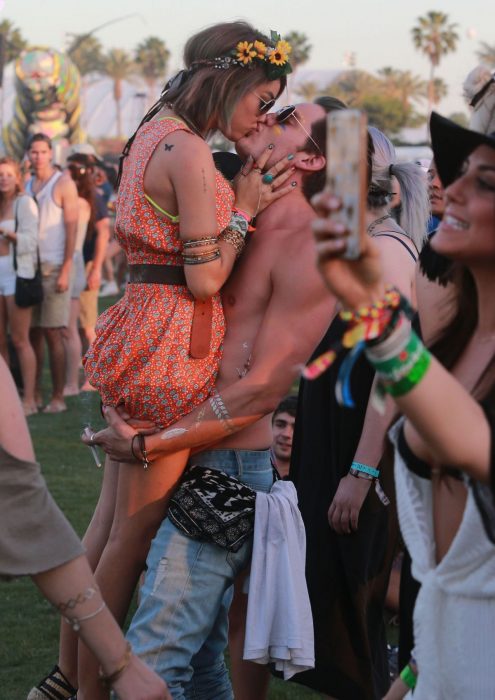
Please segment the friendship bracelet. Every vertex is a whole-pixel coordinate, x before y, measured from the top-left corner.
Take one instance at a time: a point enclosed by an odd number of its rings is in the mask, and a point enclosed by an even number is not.
[[[111,674],[105,675],[102,668],[99,669],[99,678],[104,688],[109,689],[119,679],[130,663],[132,656],[132,649],[130,643],[127,641],[125,653],[119,662],[116,669]]]
[[[249,215],[244,211],[236,207],[234,207],[232,211],[237,214],[244,218],[248,223],[250,223],[253,217]]]
[[[229,223],[226,228],[237,231],[239,233],[245,238],[247,234],[249,225],[249,221],[243,216],[233,211],[230,219]]]
[[[93,612],[81,617],[71,617],[63,616],[66,623],[72,627],[73,631],[78,632],[81,627],[81,622],[89,620],[95,617],[99,614],[105,609],[106,605],[105,601],[102,601],[101,605]]]
[[[412,690],[415,688],[417,681],[417,677],[410,665],[411,664],[407,664],[401,672],[400,674],[400,678],[409,689]]]
[[[369,476],[374,479],[378,479],[380,475],[380,471],[377,469],[355,461],[353,461],[351,465],[351,470],[353,470]]]

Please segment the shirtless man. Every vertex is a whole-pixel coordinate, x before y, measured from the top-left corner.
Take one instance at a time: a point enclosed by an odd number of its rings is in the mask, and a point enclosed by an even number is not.
[[[335,307],[316,272],[314,252],[309,226],[314,214],[303,193],[325,166],[325,159],[311,132],[314,124],[325,117],[325,108],[314,104],[304,104],[267,116],[266,123],[236,144],[239,155],[258,157],[270,143],[274,148],[264,171],[276,174],[272,165],[291,153],[293,191],[259,214],[257,229],[222,292],[227,325],[222,364],[217,383],[220,401],[211,399],[163,433],[146,436],[147,458],[152,462],[156,455],[215,445],[214,449],[194,453],[194,463],[223,470],[255,489],[269,491],[273,479],[268,448],[272,439],[270,415],[296,378],[300,365],[308,359],[331,319]],[[184,536],[166,517],[152,544],[147,562],[148,568],[139,607],[128,634],[134,650],[166,680],[173,698],[183,698],[193,685],[197,693],[220,700],[230,700],[233,696],[223,658],[227,640],[227,591],[231,591],[234,577],[249,565],[251,542],[246,542],[237,553]],[[136,431],[122,421],[113,409],[106,410],[111,427],[92,436],[91,442],[101,445],[110,456],[121,461],[131,461],[130,440]]]
[[[39,245],[44,297],[42,302],[33,311],[31,340],[37,359],[36,389],[37,401],[41,402],[41,390],[40,386],[43,360],[44,339],[47,343],[52,381],[52,397],[43,412],[56,413],[67,410],[63,394],[65,380],[65,353],[63,341],[63,329],[68,326],[70,307],[70,281],[78,217],[78,195],[76,187],[70,175],[61,173],[52,164],[53,153],[50,138],[40,133],[31,137],[28,152],[34,174],[26,186],[26,192],[37,200],[40,216]]]

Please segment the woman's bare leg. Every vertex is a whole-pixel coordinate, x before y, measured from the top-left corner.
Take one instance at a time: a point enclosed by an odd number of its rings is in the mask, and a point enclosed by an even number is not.
[[[0,296],[0,354],[4,359],[8,367],[10,364],[7,340],[7,327],[8,323],[7,306],[6,301],[7,297],[3,296]]]
[[[25,414],[28,415],[37,411],[35,396],[36,362],[36,358],[35,353],[30,341],[29,333],[32,314],[32,308],[21,308],[15,305],[14,297],[7,297],[7,304],[12,340],[18,356],[23,383],[23,397],[22,401]]]
[[[231,663],[231,673],[235,700],[263,700],[267,698],[270,674],[266,666],[243,660],[247,607],[247,595],[241,591],[248,572],[237,577],[234,586],[234,597],[229,613],[229,647]]]
[[[108,543],[103,552],[96,570],[95,576],[104,599],[119,623],[123,625],[136,584],[143,569],[151,542],[166,513],[167,503],[187,463],[188,451],[184,451],[175,455],[154,461],[146,471],[141,465],[120,464],[116,508]],[[108,693],[101,686],[98,680],[98,663],[84,646],[80,644],[78,669],[79,683],[78,700],[108,700]]]
[[[93,571],[95,570],[108,540],[114,516],[118,479],[118,463],[114,462],[107,457],[105,463],[102,487],[96,508],[83,540],[86,551],[86,556]],[[78,647],[79,637],[63,620],[60,626],[60,641],[58,665],[64,675],[75,688],[78,684],[77,672],[78,658]]]
[[[64,396],[72,396],[79,394],[79,369],[81,364],[82,350],[82,342],[79,334],[78,323],[80,303],[78,299],[73,298],[70,302],[70,315],[68,327],[64,330],[63,337],[66,354],[66,376],[64,390]]]

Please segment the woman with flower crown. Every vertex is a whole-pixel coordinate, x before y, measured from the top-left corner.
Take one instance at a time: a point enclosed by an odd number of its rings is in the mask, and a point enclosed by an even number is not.
[[[216,25],[193,36],[186,44],[184,55],[185,68],[171,79],[126,146],[121,161],[116,227],[116,234],[128,257],[130,277],[125,296],[99,318],[96,339],[84,361],[89,382],[100,391],[103,405],[122,406],[132,418],[150,421],[162,428],[172,424],[212,394],[219,365],[225,326],[219,292],[244,246],[249,223],[260,210],[292,189],[263,187],[261,171],[270,153],[269,148],[255,164],[248,161],[232,187],[216,169],[206,138],[217,130],[234,142],[256,129],[286,85],[290,46],[274,34],[268,38],[243,21]],[[104,598],[118,621],[123,623],[138,577],[143,569],[151,540],[165,513],[168,499],[187,463],[188,451],[155,461],[149,469],[143,437],[136,433],[132,448],[142,465],[107,463],[100,500],[84,541]],[[98,682],[97,663],[84,648],[79,648],[79,677],[76,669],[77,643],[69,631],[63,628],[59,664],[29,695],[29,700],[70,698],[79,684],[78,698],[96,700],[109,697]],[[291,171],[282,172],[289,163],[284,161],[271,168],[280,186]],[[221,412],[221,397],[210,398]],[[52,684],[56,683],[58,695],[53,695]]]

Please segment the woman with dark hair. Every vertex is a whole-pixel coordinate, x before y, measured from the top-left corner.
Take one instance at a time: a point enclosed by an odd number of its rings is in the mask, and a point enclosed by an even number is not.
[[[18,355],[23,385],[23,397],[22,402],[25,415],[29,416],[37,412],[35,397],[36,358],[29,337],[32,307],[22,308],[15,303],[16,274],[27,279],[32,279],[35,275],[37,263],[38,235],[38,213],[36,205],[31,198],[23,194],[23,185],[20,165],[13,159],[6,157],[0,159],[0,354],[9,362],[7,334],[9,328],[13,343]]]
[[[261,171],[272,150],[268,148],[255,165],[246,163],[233,188],[216,169],[206,138],[217,130],[234,142],[257,128],[287,83],[289,45],[278,38],[265,36],[244,21],[216,25],[193,36],[186,44],[184,55],[185,68],[172,78],[125,148],[121,161],[115,236],[127,254],[130,275],[125,296],[98,319],[96,339],[85,358],[87,380],[99,391],[105,406],[123,405],[131,417],[151,420],[158,427],[168,427],[212,394],[220,360],[225,326],[219,291],[242,251],[250,220],[267,204],[292,190],[291,186],[273,191],[271,185],[262,186]],[[86,540],[91,543],[97,579],[115,617],[123,622],[152,539],[165,514],[168,499],[187,463],[188,451],[156,460],[150,469],[142,435],[135,433],[133,448],[143,465],[107,465],[101,497]],[[79,657],[79,697],[94,700],[107,697],[97,682],[96,664],[82,648]],[[74,645],[68,642],[61,651],[60,666],[76,686]],[[290,158],[270,169],[274,176],[290,164]],[[210,399],[221,413],[221,397],[217,394]],[[291,174],[289,170],[276,180],[279,185]]]
[[[301,380],[289,476],[295,483],[307,538],[306,575],[313,614],[315,635],[315,669],[295,675],[293,680],[340,700],[375,700],[382,697],[389,685],[384,609],[386,592],[397,539],[397,527],[393,505],[386,505],[383,493],[372,488],[368,472],[381,473],[381,484],[387,497],[393,492],[390,459],[383,442],[393,414],[379,415],[369,401],[375,375],[362,357],[357,359],[349,386],[353,404],[339,405],[334,393],[349,361],[348,354],[341,357],[320,377]],[[413,297],[417,250],[421,245],[428,216],[428,204],[426,182],[420,167],[412,163],[398,163],[392,144],[382,132],[370,127],[368,157],[367,235],[375,240],[387,281],[395,285],[409,298]],[[392,177],[397,177],[404,193],[404,229],[391,217],[389,209],[393,190]],[[332,320],[312,359],[320,357],[342,334],[342,321],[338,316]]]
[[[443,220],[431,244],[434,251],[454,261],[454,280],[457,290],[457,312],[439,332],[429,354],[405,320],[399,295],[386,289],[376,245],[364,237],[361,258],[351,264],[340,257],[346,246],[346,233],[338,223],[339,202],[329,192],[314,199],[320,217],[314,224],[320,270],[331,291],[339,298],[352,325],[362,329],[372,315],[378,328],[372,343],[367,343],[366,356],[378,374],[382,393],[390,394],[405,417],[390,431],[396,450],[395,475],[401,532],[412,558],[412,573],[421,584],[414,613],[415,655],[387,695],[388,700],[404,697],[414,687],[414,700],[457,698],[492,699],[495,682],[493,655],[495,600],[495,455],[493,450],[495,429],[495,321],[493,300],[495,291],[495,132],[488,136],[464,129],[434,113],[431,118],[431,136],[435,161],[445,190],[446,206]]]
[[[66,380],[64,390],[64,396],[73,396],[79,394],[79,371],[82,354],[82,344],[78,324],[80,305],[80,296],[87,285],[83,255],[83,247],[87,232],[93,228],[95,216],[95,187],[92,175],[88,166],[85,162],[86,156],[78,153],[77,160],[68,160],[67,169],[75,183],[78,191],[78,203],[79,211],[71,281],[71,301],[69,323],[63,333],[63,337],[66,354]]]

